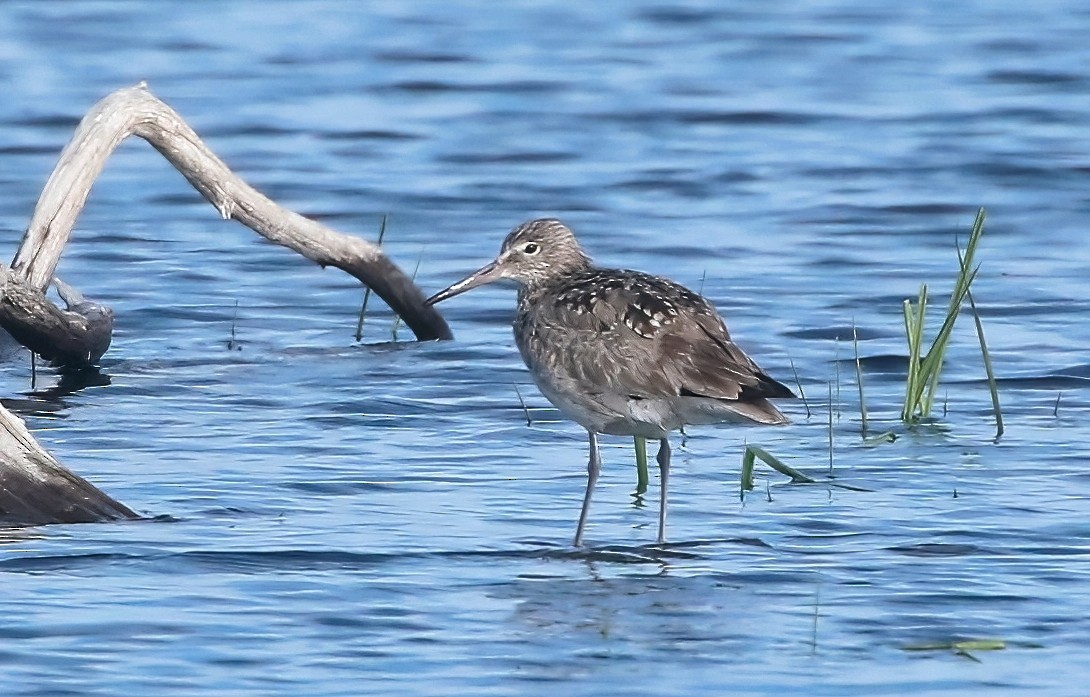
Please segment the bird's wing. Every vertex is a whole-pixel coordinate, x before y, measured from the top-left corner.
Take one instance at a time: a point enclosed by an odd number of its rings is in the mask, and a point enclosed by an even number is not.
[[[543,338],[550,335],[561,368],[582,385],[610,391],[627,390],[630,395],[640,397],[698,396],[733,401],[754,401],[762,398],[794,396],[789,389],[768,376],[732,341],[722,320],[710,303],[697,294],[668,280],[635,272],[595,271],[582,283],[571,284],[557,295],[555,306],[540,310],[537,319]]]

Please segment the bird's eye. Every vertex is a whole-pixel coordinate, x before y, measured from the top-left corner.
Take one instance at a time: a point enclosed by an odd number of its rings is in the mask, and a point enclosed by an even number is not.
[[[536,254],[540,251],[540,247],[537,243],[531,242],[524,245],[523,250],[524,254],[532,255]]]

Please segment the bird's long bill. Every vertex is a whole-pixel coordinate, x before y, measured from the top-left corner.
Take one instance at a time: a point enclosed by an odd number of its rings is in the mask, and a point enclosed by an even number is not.
[[[473,288],[501,279],[499,264],[493,261],[460,281],[426,299],[425,304],[430,306],[460,294]]]

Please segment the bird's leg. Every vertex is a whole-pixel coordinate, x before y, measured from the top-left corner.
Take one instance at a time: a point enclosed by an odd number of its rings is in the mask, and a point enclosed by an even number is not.
[[[586,490],[573,546],[582,546],[583,534],[589,511],[592,495],[601,467],[600,455],[596,433],[588,430],[589,444],[588,478]]]
[[[665,532],[667,509],[667,489],[669,473],[671,449],[667,438],[660,438],[660,444],[656,458],[660,469],[660,500],[658,544],[665,544]]]

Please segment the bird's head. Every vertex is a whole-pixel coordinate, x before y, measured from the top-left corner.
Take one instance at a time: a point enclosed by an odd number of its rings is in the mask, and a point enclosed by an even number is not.
[[[507,235],[495,260],[461,280],[429,298],[425,304],[432,305],[476,287],[502,279],[512,280],[524,287],[535,287],[565,274],[589,268],[590,260],[582,250],[570,229],[557,219],[546,218],[532,220],[519,225]]]

